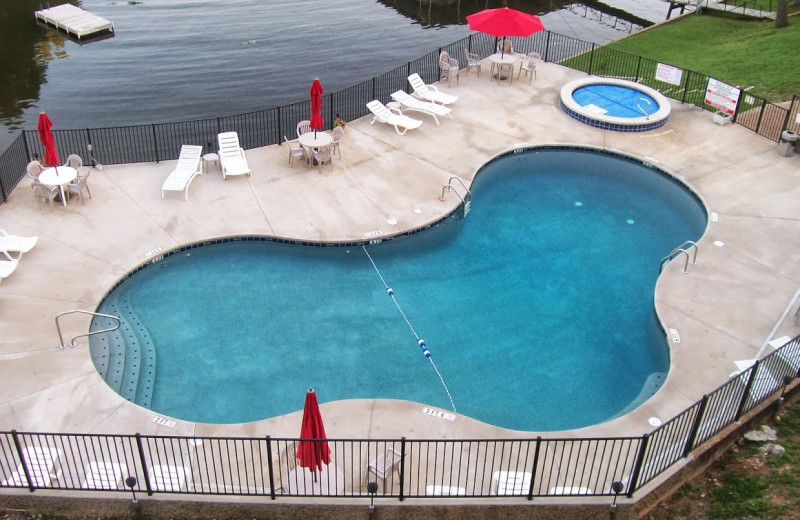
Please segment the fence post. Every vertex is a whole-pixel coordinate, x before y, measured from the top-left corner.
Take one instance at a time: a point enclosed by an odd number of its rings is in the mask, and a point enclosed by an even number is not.
[[[683,93],[681,99],[681,103],[685,103],[686,102],[686,98],[689,88],[690,83],[690,79],[692,72],[689,70],[685,70],[686,74],[685,77],[684,88]]]
[[[406,442],[406,437],[401,437],[400,466],[400,483],[399,500],[402,501],[404,500],[404,488],[405,466]]]
[[[536,440],[536,444],[534,456],[534,463],[532,469],[532,474],[527,499],[532,502],[533,496],[533,491],[536,474],[538,465],[538,461],[540,452],[541,440],[541,436],[537,436]]]
[[[592,43],[592,48],[590,52],[590,61],[587,73],[591,75],[592,73],[593,62],[596,45],[595,43]]]
[[[795,95],[793,95],[792,101],[787,110],[781,130],[781,133],[786,130],[788,129],[789,122],[791,113],[792,113],[792,109],[798,97],[796,93]]]
[[[638,487],[638,482],[648,444],[649,436],[646,432],[642,437],[642,441],[640,445],[640,450],[637,456],[636,463],[629,484],[627,497],[632,498],[634,492]]]
[[[693,448],[694,442],[697,436],[698,431],[708,403],[708,395],[704,394],[696,417],[683,451],[683,457],[687,457]]]
[[[267,434],[266,439],[266,444],[268,464],[268,470],[270,490],[270,496],[271,500],[276,500],[275,488],[274,481],[274,475],[273,460],[271,446],[271,436]]]
[[[152,136],[155,155],[155,159],[158,164],[159,160],[159,153],[157,139],[156,135],[155,124],[151,124],[151,130]]]
[[[744,412],[744,408],[747,400],[749,396],[751,388],[755,380],[755,376],[759,368],[760,360],[756,360],[751,369],[750,375],[744,391],[736,413],[734,417],[734,422],[738,422],[741,416]]]
[[[23,469],[24,476],[28,483],[29,491],[34,492],[36,488],[33,486],[33,482],[29,472],[27,460],[25,459],[19,438],[18,433],[16,429],[12,429],[12,438],[19,458]]]
[[[638,56],[636,72],[635,78],[636,77],[635,81],[638,83],[640,78],[639,77],[641,67],[642,57],[643,56]]]
[[[552,34],[548,29],[547,33],[546,42],[545,52],[545,56],[544,60],[546,63],[549,62],[549,54],[550,42],[551,34]]]
[[[137,432],[135,435],[136,442],[143,473],[145,482],[145,486],[147,491],[148,496],[152,496],[153,492],[151,486],[149,478],[149,473],[145,457],[145,455],[140,433]]]
[[[376,82],[377,78],[374,76],[373,75],[372,82],[372,99],[377,99],[376,96],[376,89],[377,91]]]

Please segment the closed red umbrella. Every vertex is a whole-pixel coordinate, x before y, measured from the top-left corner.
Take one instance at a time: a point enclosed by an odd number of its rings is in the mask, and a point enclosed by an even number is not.
[[[470,28],[471,29],[505,39],[509,36],[527,37],[545,28],[539,17],[506,7],[493,9],[486,9],[466,17]],[[505,44],[502,48],[504,53]]]
[[[299,466],[311,469],[316,480],[316,469],[322,470],[323,466],[330,463],[330,449],[326,440],[326,435],[315,391],[309,387],[306,396],[300,435],[300,440],[298,444],[297,455]]]
[[[315,131],[315,139],[316,137],[316,131],[323,128],[324,125],[321,112],[321,103],[322,105],[321,97],[324,91],[319,79],[315,78],[312,83],[310,90],[310,101],[311,109],[310,128]]]
[[[44,111],[41,111],[38,121],[38,134],[45,151],[44,158],[44,165],[55,165],[59,164],[59,160],[57,151],[51,130],[53,123]]]

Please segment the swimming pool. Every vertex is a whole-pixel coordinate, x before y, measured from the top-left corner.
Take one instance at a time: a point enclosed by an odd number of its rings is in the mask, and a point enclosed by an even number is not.
[[[563,110],[571,117],[589,125],[610,130],[626,132],[641,132],[661,127],[667,122],[671,111],[671,106],[668,100],[657,91],[639,83],[611,78],[584,78],[567,83],[561,90],[560,103]]]
[[[238,240],[187,248],[153,261],[119,283],[100,304],[100,312],[123,312],[127,328],[113,336],[136,336],[137,354],[129,355],[139,368],[139,385],[127,397],[162,414],[187,420],[215,423],[244,422],[301,410],[305,388],[313,385],[322,401],[357,398],[406,399],[449,410],[451,400],[380,279],[388,282],[414,330],[423,337],[460,413],[505,428],[532,431],[568,429],[601,422],[635,406],[658,390],[670,365],[666,341],[653,316],[653,290],[660,259],[684,240],[698,238],[705,228],[705,212],[699,201],[677,182],[646,165],[608,152],[547,147],[503,155],[486,165],[475,178],[472,210],[465,219],[450,218],[411,236],[366,246],[379,274],[359,244],[337,247],[311,247],[261,240]],[[91,352],[99,371],[123,394],[131,371],[113,348],[116,338],[92,338]]]

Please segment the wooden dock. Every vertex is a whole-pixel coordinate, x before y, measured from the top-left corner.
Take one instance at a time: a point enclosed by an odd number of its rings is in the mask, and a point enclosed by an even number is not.
[[[114,29],[114,24],[110,21],[90,13],[70,4],[63,4],[57,6],[35,11],[35,18],[40,21],[80,40],[100,35],[103,33],[113,33]]]

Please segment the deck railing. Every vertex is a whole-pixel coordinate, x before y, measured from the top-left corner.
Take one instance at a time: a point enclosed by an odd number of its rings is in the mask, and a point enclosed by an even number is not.
[[[282,497],[313,496],[336,497],[369,496],[368,483],[378,483],[376,496],[385,498],[432,497],[535,497],[569,496],[573,497],[631,495],[757,406],[770,399],[778,399],[797,376],[800,365],[800,335],[731,379],[649,434],[638,437],[482,439],[437,440],[425,439],[327,439],[331,460],[315,473],[299,466],[296,454],[301,440],[296,438],[248,437],[209,437],[41,433],[10,431],[0,432],[0,486],[26,489],[99,490],[208,495],[254,495],[278,499]]]
[[[248,149],[281,143],[284,136],[294,137],[296,122],[307,118],[310,112],[309,100],[258,111],[206,119],[133,126],[53,131],[56,148],[64,153],[75,153],[82,157],[84,164],[117,164],[176,160],[181,145],[191,143],[204,146],[206,153],[216,150],[216,137],[219,132],[237,131],[243,148]],[[598,76],[620,78],[642,83],[671,98],[711,110],[703,101],[709,76],[689,70],[683,70],[680,86],[655,80],[658,62],[642,57],[548,31],[541,31],[527,38],[510,38],[517,53],[539,52],[545,60]],[[495,39],[485,34],[477,33],[440,48],[381,75],[339,91],[323,95],[324,119],[327,129],[331,128],[337,115],[347,121],[367,115],[366,103],[374,99],[389,102],[391,93],[399,89],[409,90],[407,75],[418,72],[425,82],[435,82],[439,79],[438,56],[443,49],[463,63],[465,47],[484,58],[494,52]],[[784,130],[800,131],[796,118],[800,110],[800,97],[794,96],[788,108],[777,105],[757,96],[743,92],[732,121],[776,142]],[[25,166],[32,158],[45,156],[36,131],[22,131],[0,158],[0,203],[4,202],[10,193],[25,176]]]

